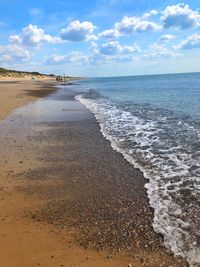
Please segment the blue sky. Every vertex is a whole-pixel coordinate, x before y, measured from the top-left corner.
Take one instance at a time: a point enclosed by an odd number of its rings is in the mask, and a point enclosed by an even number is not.
[[[60,0],[52,1],[42,0],[38,1],[34,0],[30,1],[0,0],[0,66],[12,69],[39,71],[45,73],[50,73],[83,76],[107,76],[130,75],[200,71],[200,5],[199,0],[194,0],[183,2],[172,0],[82,0]]]

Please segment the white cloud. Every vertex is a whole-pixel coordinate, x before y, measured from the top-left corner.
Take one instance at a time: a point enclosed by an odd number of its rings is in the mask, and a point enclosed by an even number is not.
[[[75,51],[65,55],[60,55],[54,54],[56,55],[51,55],[44,61],[49,64],[56,65],[63,64],[72,63],[80,65],[85,64],[89,62],[89,57],[81,52]]]
[[[147,19],[151,16],[154,16],[158,14],[159,13],[155,10],[151,10],[150,12],[146,13],[142,16],[142,19],[146,20]]]
[[[165,10],[162,13],[161,20],[163,21],[165,29],[166,28],[175,27],[180,27],[178,28],[184,29],[192,27],[199,26],[200,24],[200,15],[198,11],[195,11],[189,8],[189,5],[182,4],[178,4],[178,5],[167,6]]]
[[[109,41],[98,46],[95,42],[91,42],[91,52],[92,52],[89,58],[90,60],[89,59],[90,64],[96,64],[94,65],[104,64],[108,64],[112,62],[132,61],[136,58],[137,54],[141,52],[141,51],[140,47],[136,44],[130,45],[132,46],[126,45],[122,45],[117,41]]]
[[[115,23],[114,27],[110,29],[108,29],[104,31],[99,34],[99,37],[101,37],[109,39],[114,39],[127,34],[131,34],[135,32],[144,32],[157,31],[162,29],[162,26],[154,22],[148,21],[147,19],[151,16],[156,15],[159,13],[155,10],[151,10],[149,13],[145,13],[143,16],[139,17],[130,17],[126,16],[119,22]]]
[[[185,40],[183,41],[179,44],[173,47],[176,49],[187,49],[200,48],[200,34],[194,34],[190,36]]]
[[[91,50],[93,54],[98,54],[99,53],[98,46],[95,42],[91,42]]]
[[[141,51],[139,46],[136,44],[131,45],[133,46],[124,45],[120,45],[118,41],[111,41],[102,44],[98,46],[95,42],[91,42],[91,46],[90,47],[91,53],[88,55],[86,55],[79,53],[69,55],[64,59],[69,61],[66,62],[75,62],[73,61],[80,62],[84,63],[99,65],[97,64],[102,64],[111,62],[115,62],[131,60],[135,57],[135,55]],[[62,61],[62,57],[60,60]]]
[[[167,48],[164,43],[154,43],[149,46],[149,50],[147,51],[146,52],[144,55],[145,58],[158,58],[163,57],[167,58],[175,56],[179,56],[180,54],[174,51],[173,47],[171,48]]]
[[[105,55],[112,55],[120,53],[122,51],[122,47],[120,45],[118,41],[113,41],[109,42],[102,44],[99,50],[99,53]]]
[[[105,43],[100,46],[99,50],[98,50],[101,55],[106,55],[110,56],[118,54],[132,54],[138,52],[140,52],[140,50],[139,46],[135,44],[132,46],[124,46],[120,45],[118,41],[111,41],[106,43]]]
[[[29,24],[29,25],[22,29],[22,33],[18,35],[11,35],[9,39],[10,42],[12,43],[16,43],[21,44],[27,46],[38,46],[42,43],[60,43],[61,41],[62,40],[58,37],[55,37],[45,33],[44,30],[36,25]]]
[[[0,61],[9,62],[16,62],[25,61],[29,59],[31,55],[29,51],[23,47],[19,45],[13,44],[5,46],[0,46]]]
[[[12,43],[22,43],[22,41],[21,36],[17,35],[11,35],[9,38],[9,42]]]
[[[175,36],[170,34],[165,34],[161,36],[159,40],[162,42],[167,42],[175,38]]]
[[[90,35],[88,35],[86,40],[89,41],[94,41],[98,40],[98,37],[94,34]]]
[[[161,29],[161,27],[159,24],[145,20],[139,17],[131,17],[125,16],[122,20],[122,21],[115,24],[115,29],[119,31],[122,34],[130,34],[134,32],[144,32],[153,31],[157,31]]]
[[[61,30],[61,37],[63,40],[76,41],[84,41],[89,40],[97,38],[92,34],[95,28],[96,28],[91,22],[87,21],[81,22],[78,20],[74,21],[72,21],[67,27]]]
[[[139,46],[135,44],[132,46],[126,46],[126,45],[122,47],[122,49],[123,53],[128,54],[138,53],[142,51],[141,50]]]
[[[58,63],[56,64],[61,64],[66,62],[66,56],[62,55],[58,55],[54,54],[56,55],[52,55],[47,58],[46,62],[53,64],[56,63],[54,64]]]
[[[67,60],[72,63],[88,63],[89,61],[89,57],[86,55],[80,52],[76,51],[74,52],[72,52],[67,55]]]
[[[151,45],[150,44],[149,56],[152,57],[156,57],[171,56],[171,54],[169,50],[163,45],[162,45],[155,43]]]
[[[120,35],[119,31],[115,29],[109,29],[107,30],[106,30],[100,33],[99,36],[100,37],[106,38],[109,39],[118,38]]]

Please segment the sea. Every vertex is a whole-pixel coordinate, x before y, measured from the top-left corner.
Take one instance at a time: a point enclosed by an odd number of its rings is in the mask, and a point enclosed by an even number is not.
[[[77,94],[76,99],[88,108],[94,114],[103,134],[110,142],[113,149],[122,154],[127,161],[142,171],[146,180],[146,186],[150,206],[154,209],[153,229],[164,236],[164,245],[175,254],[187,258],[190,266],[200,266],[200,73],[189,73],[187,74],[173,74],[123,77],[91,78],[78,81],[76,86]]]

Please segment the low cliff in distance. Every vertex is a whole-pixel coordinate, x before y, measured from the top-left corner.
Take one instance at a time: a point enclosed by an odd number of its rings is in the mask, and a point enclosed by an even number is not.
[[[26,79],[24,78],[31,79],[38,79],[49,78],[53,78],[56,77],[52,74],[48,75],[46,74],[42,74],[38,72],[32,72],[22,71],[10,70],[3,68],[0,67],[0,79],[19,79],[21,78]]]

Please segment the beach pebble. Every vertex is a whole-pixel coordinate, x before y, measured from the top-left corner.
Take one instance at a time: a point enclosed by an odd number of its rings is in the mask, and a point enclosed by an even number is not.
[[[107,255],[106,257],[107,259],[111,259],[113,257],[111,255]]]
[[[128,267],[132,267],[132,264],[130,263],[129,262]]]

